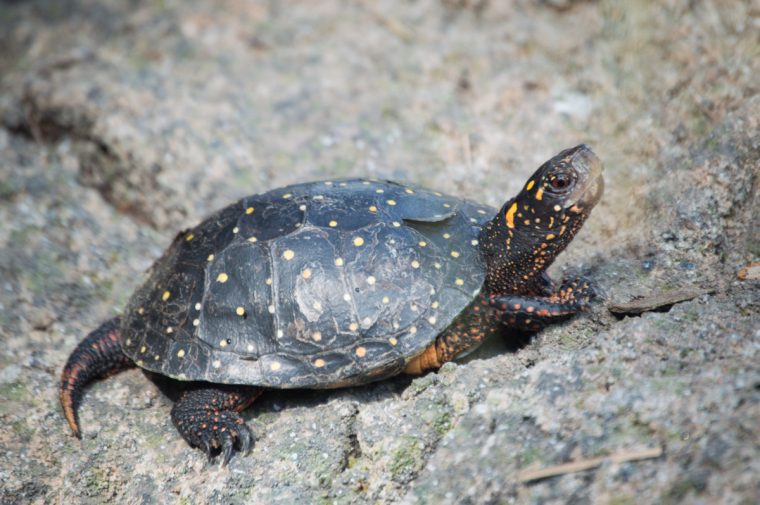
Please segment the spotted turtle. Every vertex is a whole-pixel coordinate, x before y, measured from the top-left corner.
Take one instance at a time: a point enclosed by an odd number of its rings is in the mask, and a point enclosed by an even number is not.
[[[529,179],[521,192],[498,209],[406,184],[358,179],[298,184],[247,197],[215,213],[194,228],[181,233],[149,271],[141,287],[133,294],[122,316],[103,323],[75,348],[63,370],[60,397],[66,418],[76,436],[81,436],[77,412],[84,386],[93,379],[135,366],[184,382],[187,387],[172,408],[171,418],[184,440],[210,455],[221,452],[225,464],[235,449],[246,451],[254,440],[240,414],[266,388],[334,388],[365,383],[402,373],[420,374],[471,351],[486,338],[507,328],[535,331],[579,312],[589,301],[593,292],[587,281],[578,278],[555,285],[544,272],[574,236],[601,197],[604,185],[600,160],[585,144],[563,151],[542,165]]]

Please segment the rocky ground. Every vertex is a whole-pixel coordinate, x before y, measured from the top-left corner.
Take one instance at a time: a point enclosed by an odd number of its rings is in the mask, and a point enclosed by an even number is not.
[[[648,1],[329,0],[318,2],[53,0],[0,2],[0,374],[0,503],[614,503],[757,503],[760,498],[760,284],[755,270],[737,277],[742,267],[760,259],[760,3],[756,1]],[[582,273],[595,280],[604,297],[588,314],[544,331],[521,349],[497,341],[464,362],[446,365],[437,373],[332,392],[269,392],[244,415],[259,440],[254,450],[220,469],[179,439],[168,417],[171,402],[137,369],[91,387],[82,408],[83,441],[72,438],[57,403],[58,375],[68,354],[86,332],[120,311],[145,270],[179,230],[235,198],[293,182],[356,175],[405,180],[496,205],[515,193],[536,166],[559,150],[581,142],[589,143],[606,163],[607,194],[575,241],[553,269],[554,276]],[[613,315],[609,307],[686,288],[703,294],[636,315]],[[540,468],[556,475],[530,481]],[[586,470],[558,466],[567,463],[586,464]]]

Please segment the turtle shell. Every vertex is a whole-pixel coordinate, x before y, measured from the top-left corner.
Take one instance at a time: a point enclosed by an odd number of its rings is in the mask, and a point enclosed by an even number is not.
[[[308,387],[323,388],[367,382],[398,373],[411,358],[425,350],[473,299],[483,285],[485,273],[477,243],[481,227],[497,210],[421,188],[384,181],[345,180],[299,184],[247,197],[215,213],[193,229],[180,233],[162,257],[149,270],[147,279],[130,300],[122,321],[121,344],[125,353],[141,367],[182,380],[192,380],[282,388]]]

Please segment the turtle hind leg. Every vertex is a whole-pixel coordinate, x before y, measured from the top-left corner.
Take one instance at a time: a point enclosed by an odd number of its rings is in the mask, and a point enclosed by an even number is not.
[[[551,324],[555,324],[571,317],[584,309],[595,296],[595,292],[588,281],[584,279],[576,279],[565,281],[556,292],[548,296],[529,296],[512,294],[504,295],[494,295],[489,298],[489,304],[500,313],[500,317],[503,324],[509,327],[524,331],[538,331]]]
[[[241,452],[247,452],[253,443],[253,436],[239,413],[249,406],[263,392],[259,388],[240,386],[206,385],[208,387],[186,390],[174,405],[171,412],[172,421],[183,438],[193,447],[204,450],[210,461],[216,451],[220,450],[222,454],[222,465],[226,465],[236,447]]]
[[[125,369],[131,368],[136,365],[123,354],[119,342],[119,335],[120,319],[117,317],[105,322],[81,341],[70,355],[62,373],[60,389],[60,399],[64,414],[75,436],[81,439],[81,434],[78,417],[78,409],[85,386],[94,379],[105,377]]]

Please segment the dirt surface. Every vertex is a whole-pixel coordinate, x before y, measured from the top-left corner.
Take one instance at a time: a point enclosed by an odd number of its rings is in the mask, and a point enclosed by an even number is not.
[[[757,503],[760,493],[760,280],[736,272],[760,259],[760,5],[759,1],[527,1],[450,0],[310,2],[53,0],[0,3],[0,253],[0,503],[305,503]],[[82,407],[83,441],[71,437],[57,401],[58,376],[68,354],[87,332],[122,309],[141,276],[177,232],[238,197],[299,181],[355,175],[405,180],[496,206],[515,194],[536,166],[563,148],[583,142],[590,144],[606,164],[607,194],[552,272],[556,276],[584,273],[599,286],[604,298],[586,315],[546,330],[517,352],[497,341],[467,360],[416,379],[402,377],[368,386],[329,392],[269,392],[244,414],[258,440],[255,449],[221,470],[179,439],[169,418],[171,402],[137,369],[92,386]],[[705,294],[632,317],[614,316],[606,307],[677,290],[702,290]],[[593,469],[522,483],[525,471],[603,457]],[[660,448],[662,455],[627,462],[637,451]]]

